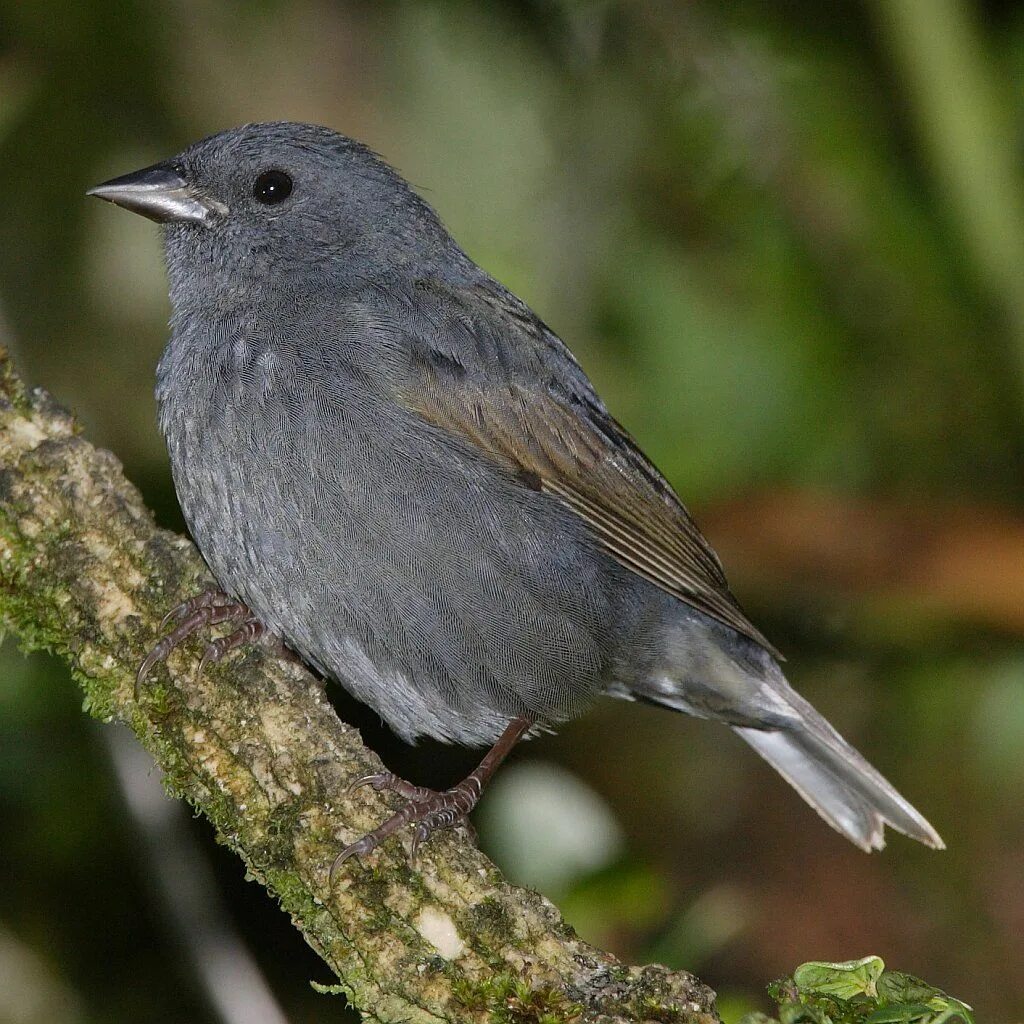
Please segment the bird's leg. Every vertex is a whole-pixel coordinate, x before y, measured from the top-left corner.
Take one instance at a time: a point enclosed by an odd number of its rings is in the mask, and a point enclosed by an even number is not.
[[[476,769],[462,781],[450,789],[440,792],[413,785],[388,772],[361,777],[349,789],[370,786],[379,791],[389,790],[397,793],[408,801],[399,811],[372,831],[343,849],[332,864],[329,875],[331,883],[339,867],[352,857],[362,857],[372,852],[387,838],[408,824],[416,824],[410,851],[410,859],[414,861],[419,847],[434,831],[452,827],[460,823],[476,805],[484,787],[515,745],[534,723],[529,717],[514,718]]]
[[[152,649],[140,666],[136,679],[136,696],[152,668],[159,662],[165,661],[175,648],[200,629],[221,623],[242,621],[236,630],[226,637],[212,641],[205,650],[199,665],[200,673],[207,663],[219,661],[229,650],[257,639],[267,631],[255,618],[247,606],[224,592],[211,589],[193,597],[170,610],[161,622],[161,628],[177,623]]]

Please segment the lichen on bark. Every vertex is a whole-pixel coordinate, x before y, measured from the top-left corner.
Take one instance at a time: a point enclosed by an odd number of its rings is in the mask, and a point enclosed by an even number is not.
[[[383,1021],[603,1021],[716,1021],[712,992],[688,973],[656,966],[630,967],[579,939],[550,902],[538,894],[509,884],[460,829],[431,839],[414,870],[399,843],[388,843],[364,862],[349,863],[331,888],[327,872],[340,847],[372,827],[396,805],[392,797],[365,790],[349,795],[345,788],[352,779],[382,767],[355,730],[338,719],[318,679],[296,661],[257,649],[196,674],[200,650],[186,643],[135,697],[134,671],[159,634],[159,620],[169,608],[213,582],[204,563],[188,539],[158,529],[114,456],[87,443],[70,415],[39,390],[27,391],[0,348],[0,622],[26,649],[50,651],[69,665],[91,715],[127,723],[164,772],[168,788],[206,815],[249,872],[271,892],[340,981],[339,989],[371,1019]]]

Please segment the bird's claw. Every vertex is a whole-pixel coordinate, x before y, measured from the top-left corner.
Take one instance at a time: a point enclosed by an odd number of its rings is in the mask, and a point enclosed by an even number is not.
[[[467,817],[479,798],[479,791],[474,781],[467,779],[450,789],[440,792],[411,784],[389,772],[361,776],[348,787],[348,792],[368,786],[378,791],[392,791],[398,793],[409,802],[375,829],[344,848],[335,859],[329,871],[329,884],[333,885],[337,872],[344,863],[354,857],[361,858],[373,852],[385,840],[408,824],[416,824],[409,850],[410,866],[416,866],[420,846],[436,831],[465,824],[475,840],[475,832],[469,824]]]
[[[390,772],[368,774],[358,778],[347,787],[346,794],[351,794],[361,788],[369,787],[378,792],[388,791],[396,793],[404,799],[411,802],[425,800],[437,795],[436,791],[409,783],[400,777]]]
[[[328,880],[332,884],[339,868],[351,858],[364,856],[372,852],[387,838],[409,824],[416,825],[411,842],[409,860],[415,863],[420,846],[436,831],[465,823],[473,840],[476,834],[468,822],[468,815],[476,805],[489,778],[519,740],[534,724],[534,720],[526,716],[520,716],[510,721],[494,745],[474,771],[452,788],[439,792],[410,784],[390,772],[369,774],[356,779],[349,787],[349,792],[367,785],[379,791],[390,790],[404,796],[407,801],[403,807],[375,829],[344,848],[335,859],[329,871]]]
[[[164,662],[176,648],[198,630],[204,627],[246,618],[240,627],[226,637],[208,643],[199,665],[200,674],[207,663],[219,661],[228,651],[260,636],[266,630],[253,617],[247,606],[220,591],[208,590],[170,609],[161,622],[162,629],[176,622],[174,628],[156,643],[139,667],[135,682],[135,699],[139,698],[141,687],[156,664]]]
[[[207,664],[220,662],[230,651],[254,642],[261,638],[267,631],[265,627],[249,613],[249,617],[235,630],[226,636],[217,638],[209,642],[205,648],[197,669],[197,676],[201,676]]]
[[[183,619],[202,609],[217,606],[227,606],[239,604],[231,596],[220,590],[213,588],[209,588],[180,603],[169,610],[161,620],[160,628],[165,629],[173,622]]]

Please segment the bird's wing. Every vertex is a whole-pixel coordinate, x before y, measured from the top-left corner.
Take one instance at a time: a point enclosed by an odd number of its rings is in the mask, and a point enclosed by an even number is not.
[[[666,480],[605,408],[566,347],[524,306],[504,291],[470,297],[449,293],[438,309],[439,289],[433,286],[424,317],[410,342],[418,384],[400,397],[405,405],[432,424],[471,443],[516,475],[526,487],[550,494],[585,522],[599,545],[624,566],[684,602],[740,632],[778,657],[782,657],[749,621],[730,592],[721,563]]]

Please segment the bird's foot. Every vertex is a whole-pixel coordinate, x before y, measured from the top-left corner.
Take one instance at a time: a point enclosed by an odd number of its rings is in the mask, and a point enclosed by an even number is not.
[[[349,792],[367,786],[379,791],[395,792],[408,801],[402,808],[379,826],[342,850],[333,863],[328,877],[332,883],[338,869],[352,857],[362,857],[371,853],[386,839],[407,825],[415,824],[409,855],[410,862],[415,863],[420,845],[436,831],[451,828],[461,823],[469,824],[466,818],[479,800],[483,785],[475,772],[452,788],[441,792],[411,784],[390,772],[362,776],[349,787]]]
[[[211,589],[201,593],[174,607],[162,620],[161,629],[177,623],[151,650],[140,666],[136,678],[135,688],[136,698],[142,685],[155,665],[166,660],[178,646],[200,629],[227,622],[237,626],[229,635],[212,640],[205,649],[198,667],[199,674],[210,662],[218,662],[230,651],[259,639],[268,631],[253,615],[247,606],[222,591]]]
[[[342,850],[330,868],[328,883],[332,883],[339,868],[352,857],[362,857],[371,853],[386,839],[408,824],[415,824],[409,855],[410,861],[415,862],[419,846],[436,831],[464,824],[470,828],[467,817],[479,800],[484,787],[496,769],[523,735],[535,724],[530,717],[518,717],[511,720],[492,748],[473,772],[454,787],[441,792],[413,785],[389,772],[367,775],[358,779],[349,787],[349,791],[368,786],[378,791],[395,791],[408,802],[402,808],[379,826]]]

